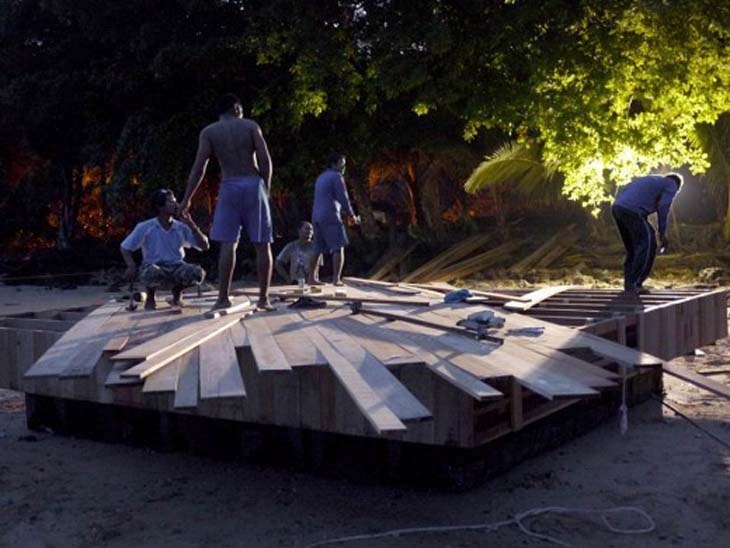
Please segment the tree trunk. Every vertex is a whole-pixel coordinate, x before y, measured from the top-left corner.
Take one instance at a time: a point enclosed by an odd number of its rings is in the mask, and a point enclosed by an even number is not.
[[[352,194],[352,200],[355,205],[356,213],[360,216],[361,220],[362,236],[367,239],[373,239],[378,235],[379,230],[374,219],[367,186],[363,178],[356,175],[351,175],[346,179]]]
[[[76,170],[70,165],[61,166],[62,200],[58,229],[57,248],[60,250],[67,250],[71,249],[76,225],[76,221],[80,204],[82,191],[81,187],[81,175],[80,170]]]

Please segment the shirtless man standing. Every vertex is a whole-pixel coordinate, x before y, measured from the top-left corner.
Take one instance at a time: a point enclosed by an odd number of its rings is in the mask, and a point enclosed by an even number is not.
[[[259,285],[259,298],[257,306],[260,310],[274,310],[267,297],[272,274],[272,257],[270,244],[273,240],[271,215],[268,200],[271,184],[272,164],[269,152],[261,130],[257,123],[243,117],[243,110],[239,99],[234,94],[225,94],[218,105],[219,120],[203,129],[200,134],[197,154],[188,180],[185,194],[180,206],[182,214],[187,212],[192,198],[203,179],[210,157],[214,155],[220,165],[222,180],[210,235],[212,240],[220,242],[219,269],[219,295],[213,309],[224,308],[232,305],[229,294],[235,262],[235,253],[239,239],[241,226],[245,226],[249,238],[255,247],[257,256],[257,273]]]

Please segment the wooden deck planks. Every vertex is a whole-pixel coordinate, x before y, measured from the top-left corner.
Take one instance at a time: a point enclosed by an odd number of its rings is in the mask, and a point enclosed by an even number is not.
[[[187,359],[187,354],[171,362],[166,366],[153,373],[144,379],[144,384],[142,390],[144,394],[171,392],[175,392],[177,389],[179,374],[182,362]]]
[[[141,360],[150,359],[168,350],[169,348],[181,343],[186,339],[194,336],[209,322],[200,315],[186,317],[183,324],[178,326],[171,330],[166,332],[143,343],[132,347],[114,356],[114,360]]]
[[[73,363],[74,358],[82,352],[88,352],[89,347],[97,345],[103,348],[109,338],[104,336],[109,333],[104,326],[114,315],[122,309],[122,305],[115,303],[109,303],[92,311],[71,328],[38,360],[26,372],[24,377],[28,378],[59,375]]]
[[[225,316],[218,319],[202,321],[199,329],[197,333],[180,341],[178,344],[166,349],[162,353],[157,353],[152,357],[147,359],[122,373],[122,377],[137,377],[143,379],[201,344],[221,332],[230,328],[230,326],[240,321],[240,316],[235,315],[233,316]]]
[[[256,365],[259,371],[291,371],[291,365],[282,351],[268,324],[264,315],[260,314],[249,317],[245,322],[245,326],[250,347],[255,359]]]
[[[322,366],[327,364],[326,360],[322,354],[312,342],[309,334],[312,328],[309,322],[294,310],[288,310],[281,313],[273,313],[265,316],[265,321],[271,332],[275,336],[276,342],[291,367],[312,366]]]
[[[342,318],[338,320],[338,325],[345,323],[358,324],[357,330],[360,332],[365,331],[371,333],[373,337],[379,336],[397,344],[424,362],[425,366],[431,371],[459,389],[478,400],[497,399],[504,397],[502,393],[482,381],[475,375],[469,373],[428,351],[407,338],[403,337],[388,329],[384,329],[373,325],[377,320],[359,315],[355,317]]]
[[[497,309],[481,306],[438,305],[429,309],[428,312],[453,314],[460,319],[475,311],[492,310],[498,315],[505,317],[506,321],[504,327],[494,331],[495,336],[511,337],[510,330],[517,330],[532,327],[540,327],[544,329],[543,334],[531,340],[557,350],[563,348],[590,347],[595,353],[621,363],[638,366],[658,366],[662,363],[661,359],[646,353],[607,340],[595,335],[528,316],[513,312],[506,312],[502,313]],[[421,315],[425,312],[414,308],[410,313]]]
[[[375,431],[379,434],[391,432],[402,432],[408,429],[363,378],[354,365],[335,349],[319,332],[315,331],[311,333],[314,343],[324,355],[331,369],[339,380],[341,385]]]
[[[200,398],[205,399],[238,397],[245,397],[246,393],[231,330],[223,332],[201,344],[200,349],[200,364],[199,368],[200,382]]]
[[[451,355],[435,352],[439,356],[470,373],[477,375],[481,372],[482,378],[506,376],[514,376],[524,386],[548,399],[559,397],[570,397],[596,395],[596,391],[555,370],[549,358],[535,353],[523,356],[514,356],[506,349],[485,344],[456,333],[438,332],[438,328],[433,329],[403,322],[396,322],[404,333],[413,332],[420,334],[418,343],[425,346],[429,343],[427,339],[439,342],[452,350]],[[419,314],[419,316],[428,318],[430,314]],[[384,325],[381,327],[392,329],[392,327]]]
[[[173,404],[175,409],[185,409],[197,407],[198,401],[199,371],[199,354],[196,350],[185,355],[181,361],[176,390]]]
[[[400,420],[404,421],[422,420],[431,418],[431,412],[426,408],[379,362],[350,336],[340,330],[331,322],[317,324],[316,329],[348,362],[352,364],[365,381]]]
[[[576,286],[568,285],[558,285],[539,289],[523,295],[521,296],[520,300],[515,300],[507,302],[502,306],[507,310],[523,312],[528,310],[545,300],[557,294],[574,288]],[[530,299],[526,303],[525,299]]]

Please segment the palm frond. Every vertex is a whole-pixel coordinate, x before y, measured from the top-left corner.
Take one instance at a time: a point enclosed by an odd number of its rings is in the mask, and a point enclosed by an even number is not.
[[[552,202],[560,199],[560,192],[562,185],[562,179],[558,176],[558,166],[554,164],[547,164],[542,161],[538,147],[508,141],[485,159],[472,173],[464,185],[466,192],[475,193],[490,186],[507,185],[520,194],[535,200]]]

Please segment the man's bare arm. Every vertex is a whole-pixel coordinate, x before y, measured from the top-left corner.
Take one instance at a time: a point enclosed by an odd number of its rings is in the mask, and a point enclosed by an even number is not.
[[[191,200],[203,179],[207,166],[209,160],[212,153],[212,148],[204,129],[199,136],[199,144],[194,163],[189,176],[184,197],[180,203],[180,208],[181,212],[185,212],[189,209]]]
[[[270,193],[271,181],[273,167],[268,148],[260,128],[257,125],[252,131],[256,157],[260,173],[266,185],[267,192]]]

